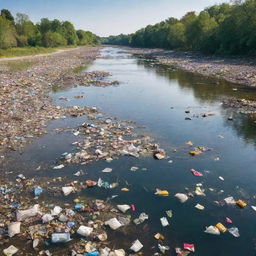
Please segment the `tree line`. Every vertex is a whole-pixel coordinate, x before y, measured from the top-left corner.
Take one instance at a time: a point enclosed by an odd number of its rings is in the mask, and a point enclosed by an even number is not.
[[[28,15],[20,13],[17,13],[16,17],[14,18],[10,11],[6,9],[2,9],[0,16],[0,49],[5,49],[13,47],[38,46],[47,47],[54,47],[70,45],[91,45],[98,44],[101,39],[91,32],[82,30],[75,30],[74,26],[71,22],[67,21],[61,21],[57,19],[51,20],[47,18],[42,18],[39,23],[35,24],[29,19]]]
[[[122,34],[117,36],[110,36],[102,41],[107,44],[111,44],[124,45],[138,47],[153,47],[171,49],[177,49],[197,51],[209,54],[220,54],[247,55],[256,53],[256,0],[234,0],[230,4],[226,3],[211,6],[205,9],[197,15],[195,12],[187,12],[180,20],[172,17],[154,25],[150,25],[135,32],[135,33],[127,35]]]

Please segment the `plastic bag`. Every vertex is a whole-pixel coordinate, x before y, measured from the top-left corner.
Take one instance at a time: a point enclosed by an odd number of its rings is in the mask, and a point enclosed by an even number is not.
[[[87,236],[86,237],[90,235],[93,230],[93,228],[85,226],[81,225],[83,226],[81,226],[78,228],[77,233],[83,236]]]
[[[121,227],[123,225],[115,218],[113,218],[105,222],[105,225],[109,225],[111,229],[115,230]]]
[[[161,217],[163,218],[160,218],[161,223],[163,227],[165,227],[169,225],[169,223],[166,217]]]
[[[117,207],[120,211],[124,213],[131,208],[129,205],[123,204],[125,205],[117,205]]]
[[[175,197],[179,199],[181,203],[183,203],[187,201],[188,200],[188,196],[185,194],[181,193],[177,193],[176,195],[175,193]]]
[[[56,216],[60,214],[62,210],[63,209],[59,206],[55,206],[53,210],[51,210],[51,214],[52,216]]]
[[[62,190],[65,196],[67,196],[74,191],[74,187],[70,186],[66,186],[68,187],[62,187]]]
[[[52,233],[51,238],[51,242],[54,243],[62,243],[69,242],[71,240],[70,235],[70,233]]]
[[[38,187],[35,188],[34,191],[35,196],[39,196],[43,191],[43,189],[42,188],[38,186]]]
[[[210,234],[215,235],[220,235],[220,232],[218,228],[213,226],[210,226],[205,228],[207,229],[203,232]]]
[[[155,195],[168,196],[169,194],[170,193],[166,190],[164,190],[156,189]]]
[[[19,221],[23,221],[28,218],[31,217],[33,217],[37,215],[38,214],[40,214],[39,208],[39,204],[34,205],[32,208],[25,210],[17,210],[17,220]]]
[[[143,246],[139,240],[137,240],[139,239],[135,240],[130,248],[132,251],[136,252],[140,251],[143,247]]]
[[[7,256],[11,256],[17,253],[18,251],[18,249],[14,246],[12,245],[7,248],[3,250],[4,254]]]
[[[46,214],[42,216],[42,222],[45,223],[52,221],[54,219],[51,214]]]
[[[13,222],[9,224],[8,227],[8,233],[9,237],[13,237],[15,235],[20,233],[20,228],[21,222]]]
[[[230,233],[235,237],[240,237],[239,231],[238,228],[234,227],[232,227],[228,229],[229,233]]]
[[[225,204],[231,205],[235,205],[236,203],[236,202],[232,196],[226,198],[223,200],[227,203]]]

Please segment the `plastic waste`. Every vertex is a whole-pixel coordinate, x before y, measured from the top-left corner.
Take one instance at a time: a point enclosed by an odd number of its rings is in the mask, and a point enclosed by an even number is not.
[[[55,206],[53,210],[51,210],[51,214],[52,216],[56,216],[60,214],[62,210],[63,209],[59,206]]]
[[[164,255],[166,251],[171,249],[170,248],[169,246],[165,246],[160,244],[158,244],[158,247],[160,251],[161,251]]]
[[[225,198],[224,200],[226,204],[231,205],[235,205],[236,203],[236,202],[232,196]]]
[[[79,227],[77,231],[77,233],[83,236],[87,236],[86,237],[88,236],[92,233],[93,229],[93,228],[85,226],[83,226],[83,225]]]
[[[106,168],[101,171],[104,173],[108,173],[112,172],[112,168]]]
[[[11,237],[15,236],[15,235],[20,233],[20,230],[21,222],[13,222],[9,224],[8,227],[8,233],[9,237]]]
[[[251,207],[255,212],[256,210],[256,206],[251,206]]]
[[[11,256],[17,253],[18,252],[18,248],[16,248],[16,247],[12,245],[7,248],[3,250],[4,255],[9,256]]]
[[[33,246],[32,244],[33,248],[36,248],[38,245],[40,241],[38,238],[35,238],[33,241]]]
[[[230,218],[226,217],[226,222],[231,224],[232,222],[232,220]]]
[[[138,167],[134,166],[130,168],[130,170],[135,172],[136,171],[139,169]]]
[[[70,235],[70,233],[52,233],[51,238],[51,242],[54,243],[65,243],[70,241],[71,240]]]
[[[74,187],[70,186],[66,186],[68,187],[62,187],[62,190],[65,196],[67,196],[74,191]]]
[[[125,187],[121,189],[121,191],[126,192],[130,191],[129,190],[129,189]]]
[[[202,173],[195,170],[196,169],[191,169],[192,174],[195,176],[203,176],[203,174]]]
[[[97,236],[100,241],[106,241],[108,237],[106,232],[104,232],[102,233]]]
[[[240,237],[239,231],[238,228],[234,227],[232,227],[228,229],[229,233],[230,233],[235,237]]]
[[[218,223],[214,226],[220,230],[218,231],[222,231],[220,232],[225,233],[227,230],[225,226],[221,223]]]
[[[223,181],[224,181],[224,178],[221,176],[219,176],[219,179]]]
[[[211,226],[205,228],[207,229],[203,232],[210,234],[215,235],[220,235],[220,231],[217,227]]]
[[[60,169],[61,169],[65,167],[63,164],[61,164],[57,166],[52,167],[54,168],[52,169],[57,169],[55,170]]]
[[[114,230],[115,230],[121,227],[123,225],[115,218],[113,218],[105,222],[105,225],[109,225],[110,228]]]
[[[165,158],[166,157],[166,153],[164,152],[155,152],[154,155],[155,158],[159,160],[161,160]]]
[[[133,222],[137,225],[141,224],[142,223],[150,217],[145,213],[141,213],[138,218],[134,219]]]
[[[119,250],[114,250],[113,254],[114,253],[112,256],[125,256],[125,251],[122,249],[117,249]]]
[[[89,252],[85,252],[87,253],[84,255],[89,256],[98,256],[101,254],[97,251],[93,251]]]
[[[204,190],[202,190],[198,185],[195,190],[195,194],[199,196],[205,196]]]
[[[166,217],[161,217],[163,218],[160,218],[161,223],[163,227],[165,227],[169,225],[169,223]]]
[[[42,222],[45,223],[52,221],[54,219],[51,214],[44,214],[42,217]]]
[[[200,210],[204,210],[206,208],[204,206],[200,204],[196,204],[195,207],[196,208]]]
[[[37,215],[38,214],[40,214],[39,208],[39,204],[34,205],[32,208],[25,210],[17,210],[16,217],[17,215],[17,221],[23,221],[28,218],[31,217],[33,217]]]
[[[246,204],[243,200],[239,200],[235,202],[237,203],[236,204],[242,208],[245,208],[247,206],[247,202]]]
[[[139,239],[135,240],[130,248],[130,249],[136,253],[136,252],[140,251],[143,247],[143,246],[139,240],[137,240]]]
[[[181,193],[177,193],[176,195],[175,193],[175,197],[179,199],[181,203],[185,203],[188,199],[188,196],[185,194]]]
[[[97,185],[97,182],[90,180],[86,180],[85,182],[88,187],[92,187]]]
[[[136,210],[134,204],[131,204],[131,208],[133,212],[134,211]]]
[[[173,211],[171,210],[167,210],[166,212],[167,216],[171,218],[173,215]]]
[[[166,239],[165,238],[162,234],[158,233],[153,236],[158,240],[161,239],[162,240]]]
[[[34,191],[35,196],[39,196],[43,191],[43,189],[42,188],[38,186],[38,187],[35,188]]]
[[[190,244],[184,243],[184,249],[192,252],[195,252],[195,249],[194,244]]]
[[[165,196],[169,196],[169,192],[166,190],[164,190],[156,189],[155,195]]]
[[[129,205],[123,204],[125,205],[117,205],[117,207],[120,211],[124,213],[131,208]]]

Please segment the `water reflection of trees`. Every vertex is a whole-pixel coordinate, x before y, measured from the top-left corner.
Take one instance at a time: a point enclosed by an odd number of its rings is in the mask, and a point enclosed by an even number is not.
[[[156,74],[169,80],[175,80],[180,88],[186,90],[190,90],[198,101],[202,103],[209,103],[220,102],[222,99],[232,97],[248,99],[256,99],[256,88],[250,88],[228,82],[223,80],[207,77],[197,74],[177,70],[173,70],[171,67],[162,65],[154,65],[153,62],[141,60],[138,60],[138,65],[143,65],[146,69],[156,73]],[[226,126],[232,127],[239,137],[243,137],[247,143],[253,143],[256,147],[256,125],[255,123],[256,117],[248,116],[249,115],[236,114],[232,122],[226,119],[224,121]],[[238,90],[234,92],[233,88],[237,88]]]
[[[151,62],[142,60],[138,60],[138,64],[143,66],[147,69],[153,71],[160,76],[164,77],[169,80],[177,80],[178,84],[181,89],[191,90],[196,99],[202,102],[207,102],[211,103],[218,102],[222,99],[228,97],[233,97],[249,99],[256,99],[256,88],[249,88],[239,85],[225,81],[225,80],[208,77],[203,76],[198,74],[176,70],[173,70],[172,67],[167,66],[163,65],[155,65]],[[234,92],[233,88],[238,88],[238,90]]]

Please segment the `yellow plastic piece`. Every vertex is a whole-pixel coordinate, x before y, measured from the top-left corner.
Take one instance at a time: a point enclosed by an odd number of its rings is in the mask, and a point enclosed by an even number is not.
[[[225,226],[221,223],[217,223],[216,225],[216,229],[217,228],[223,233],[225,233],[227,230]]]

